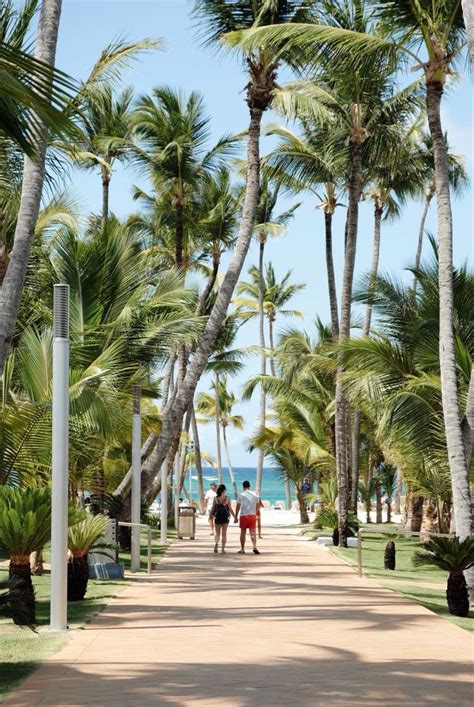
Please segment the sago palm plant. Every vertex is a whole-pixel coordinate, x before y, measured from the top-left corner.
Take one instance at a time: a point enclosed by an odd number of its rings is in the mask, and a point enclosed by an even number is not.
[[[13,579],[0,582],[0,617],[11,619],[16,625],[27,625],[34,631],[34,627],[30,620],[30,609],[22,591],[21,583],[17,580]]]
[[[105,550],[113,548],[109,543],[99,542],[112,520],[107,515],[87,515],[81,520],[68,528],[68,546],[70,555],[68,563],[68,585],[67,589],[69,601],[75,601],[82,600],[86,594],[89,576],[88,555],[91,550]]]
[[[469,537],[461,541],[459,538],[434,537],[424,544],[424,551],[415,553],[413,560],[414,566],[431,565],[448,572],[447,589],[446,594],[449,611],[453,615],[465,617],[469,615],[469,599],[467,585],[463,572],[474,566],[474,538]]]
[[[28,611],[24,618],[26,624],[30,625],[36,622],[34,589],[31,578],[30,555],[33,551],[42,548],[50,538],[51,514],[50,494],[48,489],[21,489],[3,486],[0,490],[0,546],[8,552],[10,558],[9,573],[10,580],[16,578],[21,589]]]

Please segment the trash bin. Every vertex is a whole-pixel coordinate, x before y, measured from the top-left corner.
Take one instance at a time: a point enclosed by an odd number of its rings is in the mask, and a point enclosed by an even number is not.
[[[178,522],[177,535],[178,539],[183,539],[184,537],[188,537],[193,540],[195,539],[196,518],[195,516],[196,510],[192,507],[180,506],[178,510]]]

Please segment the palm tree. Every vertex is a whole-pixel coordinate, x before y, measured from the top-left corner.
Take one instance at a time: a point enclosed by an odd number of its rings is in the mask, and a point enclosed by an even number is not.
[[[283,309],[296,292],[306,287],[301,284],[290,284],[291,271],[287,272],[281,282],[277,282],[272,264],[268,262],[263,279],[260,268],[253,267],[249,269],[249,274],[252,278],[250,282],[240,282],[236,290],[240,296],[234,300],[237,315],[245,320],[258,316],[260,325],[261,367],[261,375],[266,375],[266,364],[267,350],[265,346],[265,337],[263,329],[262,311],[268,322],[268,335],[270,359],[270,369],[272,376],[276,375],[274,355],[274,327],[277,314],[285,316],[303,316],[300,311]],[[257,493],[261,494],[261,488],[263,461],[263,451],[259,449],[259,457],[257,469],[257,489],[260,489]],[[291,505],[291,495],[289,479],[285,479],[286,503],[289,509]],[[260,420],[263,425],[261,415],[265,413],[266,401],[264,392],[261,388],[261,399]],[[259,264],[263,267],[263,261]]]
[[[25,158],[22,187],[22,194],[15,235],[15,240],[7,271],[0,293],[0,369],[2,369],[8,352],[10,339],[13,333],[22,292],[43,189],[46,151],[48,139],[47,127],[40,121],[35,129],[34,144],[35,159]],[[50,67],[54,67],[62,0],[43,0],[38,22],[35,59]],[[46,83],[46,100],[48,100],[52,84]]]
[[[229,473],[233,487],[235,499],[237,500],[237,487],[228,446],[227,433],[227,428],[230,426],[239,430],[243,429],[243,417],[240,415],[232,415],[232,409],[237,400],[234,394],[227,389],[227,377],[225,376],[217,382],[219,386],[217,392],[215,389],[217,383],[213,383],[211,387],[214,391],[214,395],[207,393],[202,393],[198,395],[196,408],[198,412],[204,415],[209,422],[217,419],[219,427],[222,431],[222,435]],[[218,405],[215,404],[218,399]]]
[[[420,223],[417,247],[414,266],[415,270],[420,267],[426,220],[431,202],[436,193],[435,175],[434,166],[434,157],[432,147],[432,141],[429,134],[422,134],[422,146],[421,157],[425,166],[423,178],[422,182],[424,190],[424,205]],[[460,194],[468,182],[468,177],[461,157],[451,152],[448,145],[449,176],[449,180],[451,191],[455,194]],[[416,277],[412,286],[416,288]]]
[[[264,43],[280,57],[291,57],[291,63],[303,66],[314,63],[329,53],[333,64],[350,58],[353,65],[360,67],[368,60],[373,63],[400,57],[415,63],[415,68],[423,71],[428,122],[433,147],[438,217],[440,317],[439,353],[440,357],[444,423],[452,482],[456,532],[462,539],[473,533],[474,527],[467,461],[463,440],[461,416],[457,385],[453,309],[452,212],[450,199],[448,154],[441,121],[441,104],[445,83],[452,65],[464,46],[465,28],[460,0],[447,0],[443,3],[383,0],[377,4],[377,12],[385,27],[390,29],[391,37],[376,32],[373,26],[356,28],[350,33],[341,27],[312,24],[283,25],[270,28],[258,28],[236,34],[233,39],[234,44],[247,51]],[[357,3],[356,12],[360,10],[361,3]],[[332,3],[334,9],[338,3]]]
[[[469,599],[466,581],[463,573],[469,570],[474,564],[474,538],[468,537],[461,541],[458,537],[452,539],[441,537],[432,537],[429,542],[424,544],[424,551],[415,553],[413,560],[414,566],[432,565],[448,572],[447,589],[446,593],[449,612],[456,616],[466,617],[469,613]]]
[[[41,203],[45,174],[47,148],[50,136],[47,130],[38,129],[36,139],[36,153],[35,160],[25,159],[20,203],[16,225],[13,249],[0,293],[0,370],[3,366],[6,358],[16,322]],[[78,92],[69,103],[66,114],[72,117],[83,104],[86,96],[90,94],[100,86],[116,79],[122,70],[136,54],[137,45],[119,41],[105,48],[92,70],[86,82],[78,87]],[[36,50],[36,57],[52,66],[54,63],[61,6],[61,0],[43,0],[38,24]]]
[[[277,67],[271,54],[263,47],[258,51],[247,55],[246,60],[249,72],[249,81],[246,93],[246,99],[250,113],[250,119],[247,142],[247,177],[239,230],[234,251],[221,285],[213,308],[176,397],[170,401],[164,411],[162,432],[153,453],[143,468],[142,475],[145,487],[151,489],[150,485],[169,448],[183,417],[191,402],[198,382],[205,368],[230,303],[250,245],[259,195],[260,183],[260,170],[259,147],[262,115],[270,106],[275,85]],[[225,0],[195,0],[195,13],[207,33],[207,41],[210,45],[220,40],[225,33],[243,27],[249,27],[256,23],[276,23],[308,15],[305,11],[307,3],[289,0],[282,6],[276,6],[273,0],[242,0],[231,5]]]
[[[38,52],[35,58],[29,53],[28,34],[39,4],[39,0],[25,0],[21,6],[11,0],[4,0],[0,9],[0,131],[30,158],[36,157],[38,148],[37,122],[32,119],[32,111],[46,128],[54,133],[72,136],[77,136],[74,126],[65,111],[74,93],[75,86],[73,80],[65,74],[54,68],[48,56]]]
[[[333,337],[337,340],[339,329],[336,283],[333,258],[332,231],[332,221],[342,193],[341,177],[344,169],[345,149],[336,156],[330,138],[330,125],[325,123],[316,130],[312,126],[308,118],[302,120],[302,136],[292,132],[289,128],[277,125],[267,128],[268,134],[279,136],[282,140],[277,147],[264,158],[264,168],[272,178],[276,179],[292,192],[308,191],[318,198],[318,207],[324,211],[325,233],[325,248],[331,322]],[[289,91],[277,93],[276,104],[286,119],[304,117],[300,110],[301,95],[296,93],[291,86]],[[321,104],[307,100],[304,108],[321,109]],[[288,105],[285,100],[289,96],[297,103]],[[324,114],[327,123],[328,116]]]
[[[81,114],[81,124],[83,137],[77,145],[72,145],[69,151],[75,163],[79,166],[86,169],[98,169],[101,177],[102,187],[102,220],[105,226],[109,215],[109,194],[114,162],[118,160],[124,160],[130,156],[132,139],[131,108],[133,97],[133,89],[127,88],[116,96],[111,85],[104,85],[94,89],[91,96],[87,96],[86,105]]]

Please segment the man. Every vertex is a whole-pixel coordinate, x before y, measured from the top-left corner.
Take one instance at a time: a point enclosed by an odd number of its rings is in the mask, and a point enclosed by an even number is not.
[[[215,482],[211,482],[209,490],[205,493],[205,499],[207,503],[207,513],[209,520],[211,531],[210,535],[214,535],[214,519],[211,514],[211,510],[213,505],[214,498],[217,496],[216,492],[217,486]]]
[[[240,539],[241,549],[238,554],[245,554],[246,531],[249,530],[250,536],[252,542],[254,554],[261,554],[257,548],[256,528],[257,520],[257,507],[259,502],[256,494],[250,490],[250,485],[249,481],[243,481],[243,492],[238,496],[234,522],[236,523],[240,514]]]
[[[308,477],[304,477],[303,481],[301,485],[301,491],[304,496],[305,496],[311,493],[312,489],[310,481]]]

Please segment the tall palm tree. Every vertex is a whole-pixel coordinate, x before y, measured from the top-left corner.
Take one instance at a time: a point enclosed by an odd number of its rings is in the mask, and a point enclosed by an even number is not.
[[[273,55],[263,46],[258,51],[245,54],[249,75],[249,80],[246,91],[246,100],[250,113],[250,119],[247,137],[247,177],[239,230],[234,251],[203,334],[187,369],[186,375],[174,400],[169,402],[164,412],[162,432],[153,452],[143,469],[142,476],[145,488],[149,487],[168,450],[185,413],[191,403],[198,382],[205,368],[230,303],[250,245],[259,195],[260,183],[260,165],[259,152],[262,115],[271,105],[277,70]],[[272,24],[307,16],[306,7],[311,3],[289,0],[282,4],[273,0],[241,0],[230,4],[225,0],[195,0],[195,14],[208,44],[218,43],[227,32],[256,24]]]
[[[37,130],[35,161],[25,158],[20,204],[15,231],[14,244],[5,278],[0,293],[0,368],[3,366],[16,322],[39,211],[45,177],[47,149],[51,136],[46,128]],[[85,97],[101,86],[115,80],[134,57],[137,51],[137,45],[119,41],[106,46],[85,82],[78,86],[78,91],[70,101],[65,112],[70,117],[74,117],[80,108],[84,105]],[[35,55],[44,62],[54,65],[62,0],[43,0],[38,25]]]
[[[131,109],[133,97],[133,89],[127,88],[116,96],[111,85],[106,85],[94,89],[91,95],[86,97],[86,105],[81,115],[82,138],[77,145],[72,145],[69,151],[75,163],[85,169],[98,169],[102,184],[102,220],[105,226],[109,215],[109,193],[114,164],[116,160],[123,160],[130,155],[132,138]]]
[[[39,120],[34,134],[34,147],[35,159],[25,158],[22,187],[22,194],[15,235],[14,245],[7,271],[0,293],[0,369],[2,369],[7,355],[10,341],[16,321],[37,219],[39,211],[44,179],[45,161],[48,138],[47,126]],[[50,67],[54,67],[59,28],[62,0],[43,0],[38,21],[35,54],[35,59]],[[51,86],[46,83],[46,101],[48,102]]]
[[[464,47],[465,31],[461,0],[450,0],[435,3],[428,0],[383,0],[377,4],[376,10],[391,36],[376,33],[373,27],[349,33],[341,27],[312,24],[284,25],[274,28],[256,28],[234,37],[234,44],[248,50],[263,43],[285,56],[291,55],[291,61],[303,66],[316,61],[329,53],[333,62],[350,56],[353,64],[361,66],[368,58],[372,63],[384,57],[400,57],[415,63],[415,68],[423,71],[429,130],[433,144],[438,220],[440,303],[440,327],[439,348],[443,401],[444,426],[448,447],[457,535],[462,538],[474,533],[474,521],[457,386],[453,312],[452,212],[450,199],[448,154],[441,121],[441,104],[445,84],[452,65]]]
[[[268,323],[268,336],[270,360],[270,369],[272,376],[276,375],[274,355],[275,348],[274,335],[274,327],[278,316],[289,317],[303,317],[303,312],[293,309],[287,309],[288,304],[295,294],[305,288],[306,284],[289,282],[293,271],[288,271],[279,282],[277,279],[273,265],[270,261],[266,266],[264,278],[264,299],[263,303],[264,313]],[[237,315],[244,320],[251,319],[259,315],[259,296],[260,274],[257,267],[253,266],[249,269],[250,281],[241,281],[237,287],[238,297],[234,299]]]
[[[233,469],[228,445],[227,430],[229,426],[239,430],[243,429],[243,417],[240,415],[232,415],[232,409],[237,400],[234,394],[227,389],[227,377],[225,376],[217,382],[219,387],[216,391],[216,382],[211,387],[214,391],[214,395],[207,393],[200,393],[197,399],[197,411],[205,416],[209,422],[217,419],[219,427],[222,431],[222,435],[229,473],[233,487],[234,494],[236,501],[238,493],[236,481]],[[216,400],[220,402],[216,406]]]
[[[264,168],[272,178],[276,179],[292,192],[308,191],[318,199],[318,207],[324,211],[325,235],[325,247],[328,289],[333,337],[337,340],[339,329],[337,295],[333,256],[332,220],[342,194],[341,178],[345,165],[346,149],[335,155],[330,139],[331,126],[327,123],[328,115],[324,114],[325,123],[316,130],[311,127],[309,120],[302,120],[302,134],[298,135],[286,127],[275,125],[268,128],[267,133],[279,136],[282,140],[275,149],[264,158]],[[276,102],[280,112],[287,118],[303,117],[298,101],[302,98],[292,90],[287,90],[285,99],[289,96],[296,102],[288,106],[286,101],[282,101],[282,94],[277,94]],[[305,109],[321,108],[320,103],[305,101]]]
[[[32,111],[43,125],[54,133],[72,136],[76,134],[73,124],[65,111],[74,93],[75,86],[73,80],[52,66],[47,56],[38,55],[34,57],[30,54],[29,35],[33,21],[39,5],[39,0],[26,0],[20,5],[10,0],[4,0],[0,9],[0,131],[31,158],[37,156],[37,130],[38,126],[32,115]]]

